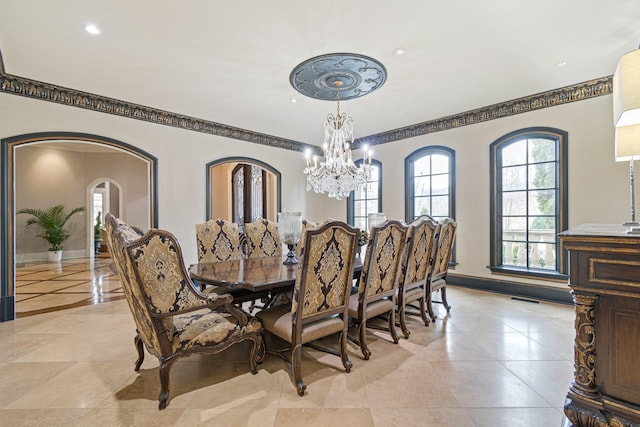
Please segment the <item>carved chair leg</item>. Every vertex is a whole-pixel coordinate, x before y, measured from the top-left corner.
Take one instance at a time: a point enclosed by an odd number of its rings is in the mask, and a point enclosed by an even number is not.
[[[144,347],[143,342],[139,334],[138,333],[134,339],[134,344],[137,350],[138,354],[138,358],[135,365],[135,371],[139,371],[140,368],[144,360]]]
[[[347,350],[347,337],[348,331],[345,327],[340,336],[340,344],[339,342],[340,349],[341,359],[346,372],[350,373],[353,365],[349,358]]]
[[[399,341],[399,337],[396,331],[395,326],[395,310],[391,310],[388,314],[388,325],[390,334],[393,340],[394,344],[398,344]]]
[[[161,391],[158,398],[159,402],[159,409],[162,410],[166,408],[169,397],[169,378],[171,366],[173,361],[167,362],[161,362],[159,369],[159,374],[161,386]]]
[[[400,301],[399,303],[398,301],[398,314],[400,326],[405,339],[408,339],[410,335],[410,332],[408,328],[407,328],[405,316],[405,306],[404,301]]]
[[[294,384],[296,387],[298,395],[303,396],[306,388],[306,385],[302,379],[301,366],[301,355],[302,345],[298,344],[293,347],[291,361],[294,380]]]
[[[371,352],[366,343],[366,319],[362,319],[358,325],[359,339],[359,345],[362,353],[365,360],[369,360]],[[343,360],[344,363],[344,357]]]
[[[419,308],[422,319],[425,325],[425,326],[429,326],[430,322],[430,320],[428,316],[427,315],[427,310],[425,300],[425,298],[421,298],[419,301]],[[429,306],[429,312],[431,309],[430,304]]]
[[[446,294],[446,286],[445,286],[441,288],[441,294],[442,302],[444,306],[447,311],[447,313],[449,313],[451,309],[451,306],[448,304]]]
[[[262,347],[262,341],[261,337],[257,336],[251,339],[252,346],[249,359],[250,366],[250,370],[253,375],[257,374],[257,364],[260,357],[259,352]],[[264,357],[264,354],[261,356]]]
[[[428,293],[427,304],[427,309],[431,320],[435,322],[437,318],[434,312],[433,313],[432,302],[432,293],[430,292]]]

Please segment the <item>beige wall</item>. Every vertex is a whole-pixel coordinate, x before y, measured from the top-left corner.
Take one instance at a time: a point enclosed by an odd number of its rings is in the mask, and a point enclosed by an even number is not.
[[[489,261],[489,145],[498,138],[514,130],[534,126],[556,127],[569,133],[569,223],[571,227],[588,222],[618,223],[628,219],[628,164],[614,162],[611,95],[501,119],[374,147],[374,157],[383,163],[383,209],[389,218],[404,218],[404,158],[416,149],[430,145],[444,145],[456,150],[456,216],[459,224],[456,273],[473,276],[492,277],[487,267]],[[0,127],[0,138],[26,133],[59,130],[93,133],[116,139],[143,149],[158,158],[159,225],[175,233],[182,244],[187,264],[196,261],[193,225],[205,220],[205,164],[216,159],[247,154],[271,165],[282,173],[282,210],[302,211],[305,218],[315,221],[330,217],[341,219],[346,218],[346,203],[307,191],[303,172],[304,154],[172,128],[0,93],[0,111],[4,112]],[[567,284],[521,279],[526,282],[563,287]],[[510,277],[493,275],[499,279],[514,280]]]
[[[16,210],[23,208],[37,208],[44,209],[59,204],[64,204],[67,212],[76,207],[84,207],[88,211],[75,215],[69,220],[67,228],[72,236],[64,243],[64,252],[73,256],[86,255],[90,241],[87,231],[89,224],[88,186],[96,180],[108,178],[118,182],[123,188],[123,218],[131,223],[145,229],[149,227],[149,197],[148,168],[147,163],[128,154],[115,151],[108,153],[83,152],[57,148],[45,143],[17,147],[15,159],[15,188]],[[29,215],[18,215],[16,219],[16,254],[18,259],[29,260],[36,259],[48,250],[48,243],[36,235],[41,232],[37,226],[25,227]],[[87,144],[74,143],[70,145],[81,147]]]
[[[15,159],[16,178],[15,183],[15,192],[16,210],[27,208],[45,209],[63,203],[67,212],[76,207],[86,207],[85,184],[82,178],[85,174],[85,166],[83,153],[48,148],[44,145],[17,148]],[[42,232],[39,226],[34,225],[26,228],[25,223],[32,216],[25,214],[16,216],[16,255],[21,255],[29,253],[46,253],[49,246],[48,242],[36,236]],[[64,251],[82,250],[86,249],[86,211],[75,215],[69,220],[67,228],[72,236],[64,244]]]

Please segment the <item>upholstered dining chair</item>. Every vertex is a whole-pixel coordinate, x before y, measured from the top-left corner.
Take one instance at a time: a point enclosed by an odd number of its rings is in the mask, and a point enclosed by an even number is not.
[[[347,311],[355,260],[355,252],[358,230],[341,221],[333,221],[316,228],[305,230],[305,248],[297,269],[292,304],[274,307],[263,310],[257,314],[265,330],[289,344],[285,349],[274,349],[272,344],[267,346],[268,352],[276,354],[284,360],[292,375],[298,394],[303,397],[306,387],[302,377],[301,354],[303,344],[340,356],[346,372],[351,372],[352,364],[347,353],[348,316]],[[339,351],[318,346],[313,341],[339,333]]]
[[[408,339],[410,335],[406,322],[406,314],[414,314],[407,310],[408,305],[417,301],[419,313],[426,327],[431,322],[427,316],[426,301],[426,287],[427,277],[432,265],[432,257],[435,240],[439,225],[432,219],[425,217],[420,217],[412,222],[407,233],[407,241],[403,255],[402,268],[399,280],[397,303],[399,321],[404,337]]]
[[[446,292],[447,276],[449,265],[451,258],[452,247],[455,239],[455,235],[457,227],[457,223],[452,218],[444,218],[439,223],[439,229],[436,247],[433,258],[433,266],[429,275],[426,289],[427,293],[426,303],[428,312],[432,321],[436,321],[436,316],[433,310],[432,303],[432,298],[434,293],[440,291],[441,297],[441,302],[449,314],[451,307],[447,301]]]
[[[237,343],[249,340],[252,344],[248,357],[251,373],[257,373],[257,363],[263,355],[260,322],[232,305],[231,295],[203,294],[196,288],[186,272],[180,246],[172,234],[164,230],[152,229],[141,236],[127,224],[107,213],[105,220],[108,245],[136,325],[135,345],[139,355],[134,370],[138,371],[144,360],[144,347],[160,361],[159,372],[161,388],[159,396],[159,409],[164,409],[168,404],[170,392],[170,369],[178,359],[198,353],[214,354],[220,352]]]
[[[195,226],[197,243],[198,263],[226,261],[236,259],[240,259],[242,255],[240,248],[240,236],[237,224],[221,219],[213,219]]]
[[[387,313],[388,330],[394,343],[398,343],[399,339],[395,329],[395,311],[398,279],[401,268],[401,263],[408,227],[397,220],[388,220],[385,222],[371,228],[370,237],[363,264],[363,268],[358,283],[358,292],[350,296],[348,313],[351,319],[358,327],[358,339],[350,338],[359,345],[365,361],[369,359],[371,352],[366,343],[367,320]]]
[[[277,223],[266,219],[259,219],[245,225],[245,234],[247,238],[247,256],[250,258],[261,257],[280,256],[282,253],[282,244],[278,229]]]

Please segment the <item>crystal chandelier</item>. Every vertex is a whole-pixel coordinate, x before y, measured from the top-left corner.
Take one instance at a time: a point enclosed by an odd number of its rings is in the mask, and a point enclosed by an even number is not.
[[[371,177],[371,152],[364,146],[364,156],[361,166],[357,167],[353,162],[351,148],[353,144],[353,119],[345,113],[340,113],[340,92],[341,80],[335,80],[333,83],[337,89],[337,114],[328,114],[324,127],[325,133],[324,146],[324,159],[318,166],[318,159],[314,155],[312,160],[310,150],[307,151],[306,164],[304,172],[307,176],[307,191],[313,188],[316,193],[328,193],[328,197],[334,197],[339,200],[350,195],[352,191],[362,188]]]

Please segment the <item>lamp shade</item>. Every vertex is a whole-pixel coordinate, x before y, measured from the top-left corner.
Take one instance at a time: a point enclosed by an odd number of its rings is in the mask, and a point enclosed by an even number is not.
[[[613,99],[614,125],[618,127],[640,124],[640,48],[626,54],[620,59],[613,78]]]
[[[640,124],[636,125],[616,127],[615,130],[615,149],[616,161],[627,161],[640,159]]]

